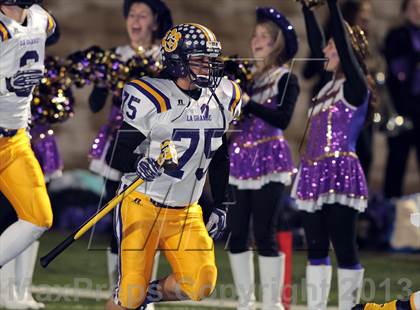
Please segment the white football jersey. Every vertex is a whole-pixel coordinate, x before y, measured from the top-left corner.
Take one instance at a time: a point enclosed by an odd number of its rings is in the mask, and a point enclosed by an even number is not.
[[[32,5],[28,10],[27,21],[27,25],[23,26],[0,12],[0,127],[12,129],[26,128],[30,115],[30,105],[32,98],[32,92],[30,88],[28,92],[20,93],[10,92],[6,85],[6,78],[12,78],[18,71],[29,70],[44,70],[45,44],[47,37],[53,33],[55,29],[55,23],[53,18],[41,7],[37,5]]]
[[[227,79],[223,79],[215,91],[215,95],[207,88],[203,88],[200,98],[196,101],[188,96],[176,86],[174,81],[166,79],[155,79],[146,77],[126,84],[123,93],[123,113],[124,121],[137,129],[148,138],[140,145],[146,156],[157,159],[160,153],[161,142],[168,139],[172,140],[177,151],[179,164],[175,171],[166,171],[159,177],[152,182],[145,182],[136,190],[149,196],[156,201],[171,206],[185,206],[196,202],[201,195],[210,161],[216,151],[222,144],[222,137],[227,130],[232,120],[239,115],[241,103],[241,90],[237,84]],[[133,174],[127,174],[123,176],[123,184],[128,185],[137,177]]]

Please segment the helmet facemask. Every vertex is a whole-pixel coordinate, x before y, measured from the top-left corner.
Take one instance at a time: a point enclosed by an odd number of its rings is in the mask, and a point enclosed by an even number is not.
[[[201,88],[216,88],[219,84],[221,80],[223,75],[224,65],[222,61],[218,56],[210,54],[199,53],[197,54],[191,54],[187,56],[187,60],[188,76],[192,83]]]

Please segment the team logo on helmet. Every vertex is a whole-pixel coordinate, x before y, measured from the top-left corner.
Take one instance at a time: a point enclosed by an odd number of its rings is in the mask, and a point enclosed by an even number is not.
[[[162,45],[165,51],[169,53],[174,51],[177,48],[179,40],[181,39],[182,35],[175,28],[170,31],[168,31],[166,35],[162,41]]]
[[[173,78],[182,78],[189,77],[192,82],[199,87],[206,88],[215,88],[220,82],[223,75],[223,62],[218,58],[221,53],[221,45],[212,31],[204,26],[197,24],[190,23],[186,24],[180,24],[175,26],[166,33],[161,45],[161,51],[164,68],[169,75]],[[201,68],[200,72],[204,72],[202,75],[197,73],[191,68]]]

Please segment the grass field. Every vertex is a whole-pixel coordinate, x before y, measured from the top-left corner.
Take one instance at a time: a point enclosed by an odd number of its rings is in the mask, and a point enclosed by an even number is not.
[[[54,310],[75,309],[103,309],[104,301],[103,296],[108,287],[105,250],[106,246],[106,239],[100,237],[95,239],[93,250],[87,250],[87,240],[80,240],[58,258],[45,270],[37,265],[33,283],[38,287],[46,287],[63,291],[71,289],[93,290],[99,292],[96,299],[85,299],[72,296],[65,297],[52,294],[36,294],[37,299],[46,303],[48,309]],[[365,276],[365,287],[362,296],[365,300],[375,300],[381,302],[387,299],[408,296],[411,291],[420,290],[420,255],[411,255],[380,253],[361,253],[362,263],[366,269]],[[218,244],[216,250],[216,254],[218,269],[218,286],[211,298],[220,299],[234,300],[234,289],[227,254],[222,244]],[[305,288],[304,279],[306,259],[305,251],[295,251],[293,259],[293,304],[305,304]],[[44,254],[64,238],[64,234],[48,233],[41,240],[40,254]],[[330,299],[330,305],[337,305],[337,291],[336,280],[334,276]],[[159,268],[159,275],[166,275],[170,270],[166,260],[161,258]],[[198,307],[159,305],[158,309],[193,309]]]

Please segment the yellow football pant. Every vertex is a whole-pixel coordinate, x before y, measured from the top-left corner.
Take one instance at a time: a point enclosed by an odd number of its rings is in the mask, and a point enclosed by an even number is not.
[[[116,208],[116,231],[119,242],[119,281],[114,297],[114,302],[126,308],[133,309],[141,305],[145,297],[150,280],[156,250],[158,249],[164,252],[182,292],[187,295],[193,300],[199,300],[210,295],[216,285],[217,270],[215,265],[214,248],[213,240],[209,236],[203,221],[201,207],[196,203],[184,209],[177,209],[159,208],[151,203],[149,197],[134,191]]]
[[[16,135],[12,137],[4,137],[0,138],[0,190],[6,197],[12,205],[16,212],[19,219],[29,222],[37,226],[42,227],[51,228],[53,219],[50,201],[46,190],[44,178],[41,168],[31,148],[29,139],[24,129],[20,129]]]

